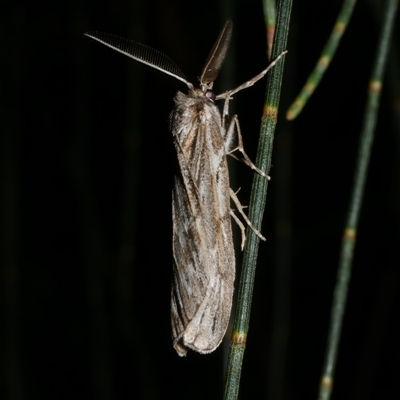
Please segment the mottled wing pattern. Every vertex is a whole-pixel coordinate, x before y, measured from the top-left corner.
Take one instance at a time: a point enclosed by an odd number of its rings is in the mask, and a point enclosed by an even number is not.
[[[175,186],[173,192],[173,235],[174,275],[172,287],[171,315],[174,346],[179,355],[185,356],[188,347],[201,353],[210,353],[220,344],[226,331],[229,320],[232,301],[235,266],[231,227],[229,186],[229,178],[224,143],[221,133],[221,118],[218,108],[198,89],[193,89],[186,95],[178,93],[175,98],[176,106],[171,116],[171,129],[174,136],[180,172],[175,178]]]

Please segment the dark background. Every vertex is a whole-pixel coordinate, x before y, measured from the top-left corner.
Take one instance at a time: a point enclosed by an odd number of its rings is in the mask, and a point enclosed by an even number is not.
[[[170,56],[194,83],[225,19],[230,15],[235,28],[228,58],[216,84],[217,93],[246,81],[267,66],[262,4],[258,1],[219,2],[152,1],[99,1],[39,2],[22,1],[2,2],[0,33],[0,109],[1,263],[0,398],[13,400],[34,399],[220,399],[229,340],[211,355],[203,356],[191,352],[181,360],[171,346],[169,309],[171,269],[171,190],[175,156],[167,122],[176,90],[187,90],[181,82],[121,55],[81,35],[88,30],[105,31],[148,44]],[[360,2],[331,65],[314,96],[296,121],[288,123],[283,116],[313,67],[331,31],[342,1],[310,1],[294,2],[268,198],[262,233],[269,239],[261,244],[241,389],[242,398],[295,399],[316,398],[327,333],[331,301],[369,78],[380,27],[381,1]],[[397,389],[399,373],[399,246],[400,240],[399,163],[399,28],[397,22],[385,80],[355,254],[354,265],[337,366],[334,399],[366,399],[387,398]],[[232,107],[239,114],[246,152],[254,161],[266,79],[235,97]],[[238,197],[247,204],[253,172],[235,161],[232,165],[231,187],[242,189]],[[242,256],[237,248],[238,270]]]

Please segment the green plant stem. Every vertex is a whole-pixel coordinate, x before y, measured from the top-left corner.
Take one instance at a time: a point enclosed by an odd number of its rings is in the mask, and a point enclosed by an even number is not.
[[[247,229],[247,238],[239,287],[237,306],[229,356],[225,388],[224,399],[232,400],[237,399],[239,389],[241,372],[250,317],[250,313],[259,240],[252,230]],[[273,139],[276,122],[284,64],[284,58],[270,71],[267,87],[265,106],[261,124],[259,144],[256,161],[256,165],[264,171],[268,172],[270,168]],[[249,217],[256,228],[260,230],[265,205],[268,181],[259,174],[255,174],[250,201],[249,212]],[[277,26],[272,55],[273,60],[286,49],[291,10],[292,6],[292,0],[283,0],[279,2],[277,13]]]
[[[268,59],[271,59],[271,55],[274,35],[276,26],[276,0],[264,0],[263,3],[265,22],[266,26],[267,48]]]
[[[398,0],[387,0],[386,10],[384,18],[384,24],[379,41],[374,65],[369,85],[369,90],[367,104],[364,116],[363,128],[361,134],[353,187],[346,224],[342,241],[342,247],[339,262],[338,276],[334,294],[329,333],[324,365],[320,385],[319,400],[326,400],[330,398],[333,386],[333,380],[342,325],[347,295],[357,231],[357,227],[362,203],[370,156],[376,123],[384,69],[388,54],[390,39],[392,33]]]
[[[344,33],[350,19],[356,2],[356,0],[345,0],[340,11],[332,32],[315,67],[301,91],[293,103],[289,108],[285,117],[289,120],[296,118],[300,113],[308,100],[318,85],[329,65]]]

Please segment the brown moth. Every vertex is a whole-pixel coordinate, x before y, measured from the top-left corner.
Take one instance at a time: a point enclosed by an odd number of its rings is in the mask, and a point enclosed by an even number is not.
[[[264,76],[284,53],[256,77],[234,89],[217,96],[212,92],[213,83],[218,75],[226,56],[232,33],[232,21],[228,18],[204,65],[200,79],[200,85],[197,89],[192,85],[174,62],[163,54],[147,46],[108,34],[99,32],[89,32],[84,34],[134,59],[175,77],[185,83],[189,88],[188,95],[178,92],[174,98],[175,106],[170,118],[170,125],[178,158],[179,172],[175,177],[172,202],[173,236],[173,277],[171,299],[171,316],[173,345],[179,356],[186,356],[188,348],[203,354],[212,352],[218,347],[224,336],[230,319],[235,273],[235,257],[232,237],[231,216],[237,222],[242,232],[242,250],[245,242],[244,226],[230,207],[230,198],[246,222],[261,239],[266,240],[250,223],[235,193],[230,189],[228,168],[226,156],[238,150],[242,155],[242,161],[263,176],[269,178],[252,163],[244,151],[237,115],[233,116],[229,123],[228,116],[229,101],[235,93],[252,85]],[[224,98],[224,106],[222,116],[214,101]],[[235,147],[233,141],[236,129],[239,143]]]

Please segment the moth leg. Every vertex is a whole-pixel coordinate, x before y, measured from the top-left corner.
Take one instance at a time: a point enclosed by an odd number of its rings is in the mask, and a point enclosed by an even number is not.
[[[226,130],[224,138],[225,146],[225,151],[227,155],[230,155],[235,158],[238,159],[237,157],[231,154],[232,152],[236,151],[236,147],[235,150],[231,150],[232,145],[235,131],[235,124],[234,120],[236,116],[237,119],[237,117],[238,116],[234,115],[231,120]]]
[[[233,201],[237,207],[238,210],[246,222],[247,224],[260,239],[266,241],[266,239],[252,224],[246,215],[243,211],[243,207],[240,202],[235,193],[231,188],[230,191],[230,196]],[[242,242],[243,244],[243,240],[242,238]]]
[[[259,80],[264,77],[267,72],[288,52],[284,51],[264,70],[256,76],[234,89],[225,92],[216,96],[216,100],[224,99],[224,104],[222,116],[222,126],[226,126],[226,121],[228,120],[229,112],[229,101],[233,98],[232,96],[238,92],[251,86],[255,84]],[[229,132],[229,127],[228,130]]]
[[[267,174],[255,166],[254,164],[247,155],[244,150],[242,137],[239,123],[237,115],[233,115],[227,134],[227,139],[232,140],[234,130],[234,126],[236,126],[238,137],[238,143],[236,147],[232,150],[227,150],[227,154],[239,160],[236,156],[231,153],[238,151],[242,154],[243,158],[242,161],[252,169],[254,170],[262,176],[269,180],[271,179]]]
[[[248,81],[244,83],[236,88],[216,96],[216,100],[223,99],[225,99],[225,102],[229,101],[232,95],[255,84],[257,81],[264,77],[267,72],[287,53],[287,51],[283,51],[272,63],[269,64],[267,68],[257,75]],[[224,112],[225,110],[225,105],[224,107]]]
[[[243,251],[246,239],[245,230],[245,228],[243,224],[234,212],[235,211],[231,209],[230,213],[233,218],[238,225],[241,231],[242,240],[241,243],[241,250]]]

